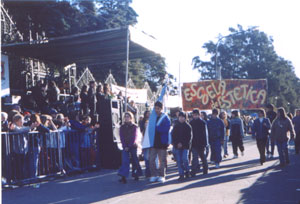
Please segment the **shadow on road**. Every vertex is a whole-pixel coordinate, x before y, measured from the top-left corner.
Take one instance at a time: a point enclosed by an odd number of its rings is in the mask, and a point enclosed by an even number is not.
[[[266,204],[270,203],[275,204],[287,203],[294,204],[300,204],[300,155],[296,155],[291,152],[290,157],[291,163],[287,166],[283,168],[277,166],[274,171],[270,172],[266,172],[249,188],[241,189],[242,196],[237,203],[250,204],[255,204],[257,203],[262,204]]]

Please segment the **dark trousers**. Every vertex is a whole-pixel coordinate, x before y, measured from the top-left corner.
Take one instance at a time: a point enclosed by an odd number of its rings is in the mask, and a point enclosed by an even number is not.
[[[296,154],[299,154],[300,150],[300,132],[299,130],[296,134],[295,143],[295,150]]]
[[[200,157],[202,162],[203,168],[203,172],[205,175],[208,171],[208,166],[207,159],[205,153],[205,147],[202,147],[198,148],[192,148],[192,173],[194,173],[194,174],[198,171],[199,163],[199,157]]]
[[[266,144],[268,140],[268,138],[264,138],[260,139],[256,139],[257,145],[259,151],[260,157],[260,162],[263,163],[266,161],[266,157],[265,153],[266,147],[265,149],[266,145]]]
[[[232,146],[234,155],[236,155],[237,157],[238,153],[238,147],[242,153],[244,150],[243,142],[242,139],[233,139],[232,142]]]

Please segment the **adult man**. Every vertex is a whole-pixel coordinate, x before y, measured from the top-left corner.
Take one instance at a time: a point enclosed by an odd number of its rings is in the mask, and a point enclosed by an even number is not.
[[[272,104],[268,104],[266,107],[266,113],[268,120],[269,118],[271,125],[277,116],[277,114],[274,110],[274,105]],[[270,137],[269,137],[267,142],[266,147],[268,157],[273,158],[274,153],[274,149],[275,145],[274,141],[270,140]],[[271,150],[270,152],[269,148],[271,142]]]
[[[295,141],[295,150],[296,154],[299,154],[300,150],[300,109],[296,109],[298,110],[295,110],[296,116],[292,119],[293,125],[294,123],[294,128],[296,136]]]
[[[153,182],[158,181],[162,183],[165,182],[165,176],[167,161],[167,148],[169,144],[168,141],[168,136],[171,122],[168,116],[162,112],[163,104],[159,101],[158,100],[155,104],[155,112],[157,117],[156,118],[155,131],[153,147],[151,144],[149,159],[150,167],[150,171],[151,175],[150,182]],[[159,164],[158,170],[155,161],[158,156]]]
[[[207,125],[208,127],[209,141],[211,148],[211,161],[213,161],[214,162],[216,166],[214,167],[218,168],[220,167],[220,163],[222,159],[221,150],[221,146],[223,145],[225,133],[225,126],[222,120],[218,117],[219,113],[219,110],[217,109],[213,109],[212,112],[212,116]]]
[[[90,115],[93,119],[94,117],[94,116],[96,108],[95,109],[96,105],[96,82],[94,81],[90,81],[89,85],[88,94],[88,104],[90,111]]]
[[[208,166],[206,157],[205,153],[205,149],[208,144],[208,135],[207,124],[204,120],[200,118],[200,113],[198,109],[194,109],[192,113],[193,117],[193,118],[190,123],[192,127],[193,138],[192,139],[192,168],[191,175],[193,178],[196,174],[199,166],[199,161],[198,156],[200,156],[203,166],[203,174],[207,174],[208,172]]]

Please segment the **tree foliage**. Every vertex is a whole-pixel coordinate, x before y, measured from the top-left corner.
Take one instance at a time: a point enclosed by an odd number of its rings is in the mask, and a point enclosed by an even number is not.
[[[30,40],[30,29],[35,40],[35,33],[43,34],[47,37],[55,37],[97,30],[122,27],[136,24],[138,15],[130,5],[133,0],[96,0],[90,1],[80,0],[42,1],[11,1],[5,0],[4,5],[7,9],[16,23],[18,29],[23,35],[24,40]],[[140,88],[143,86],[144,82],[148,81],[151,87],[155,90],[157,85],[163,80],[166,72],[164,58],[158,56],[153,59],[140,59],[130,62],[129,67],[129,73],[135,84]],[[90,67],[97,80],[103,81],[108,74],[110,69],[118,84],[125,85],[125,62],[120,62],[107,65],[94,65]]]
[[[201,79],[216,79],[216,50],[218,51],[217,56],[217,66],[221,67],[221,74],[223,79],[267,79],[268,83],[268,102],[273,103],[277,106],[283,106],[289,110],[294,110],[296,106],[300,107],[300,92],[298,88],[300,84],[300,80],[296,75],[292,63],[277,55],[274,49],[273,43],[273,39],[263,32],[252,28],[246,29],[239,25],[237,29],[229,28],[230,34],[226,36],[219,36],[220,41],[217,49],[217,43],[210,41],[204,44],[203,47],[211,56],[210,60],[202,60],[199,56],[193,57],[193,67],[201,73]]]

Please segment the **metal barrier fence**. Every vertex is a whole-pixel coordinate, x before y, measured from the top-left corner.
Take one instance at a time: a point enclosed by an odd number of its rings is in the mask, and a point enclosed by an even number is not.
[[[67,174],[76,171],[82,171],[95,168],[98,162],[97,151],[98,146],[95,132],[80,132],[71,130],[63,131],[59,130],[48,133],[31,132],[25,133],[1,132],[2,142],[2,185],[3,187],[11,185],[22,185],[36,182],[43,178],[46,178],[51,176]]]

